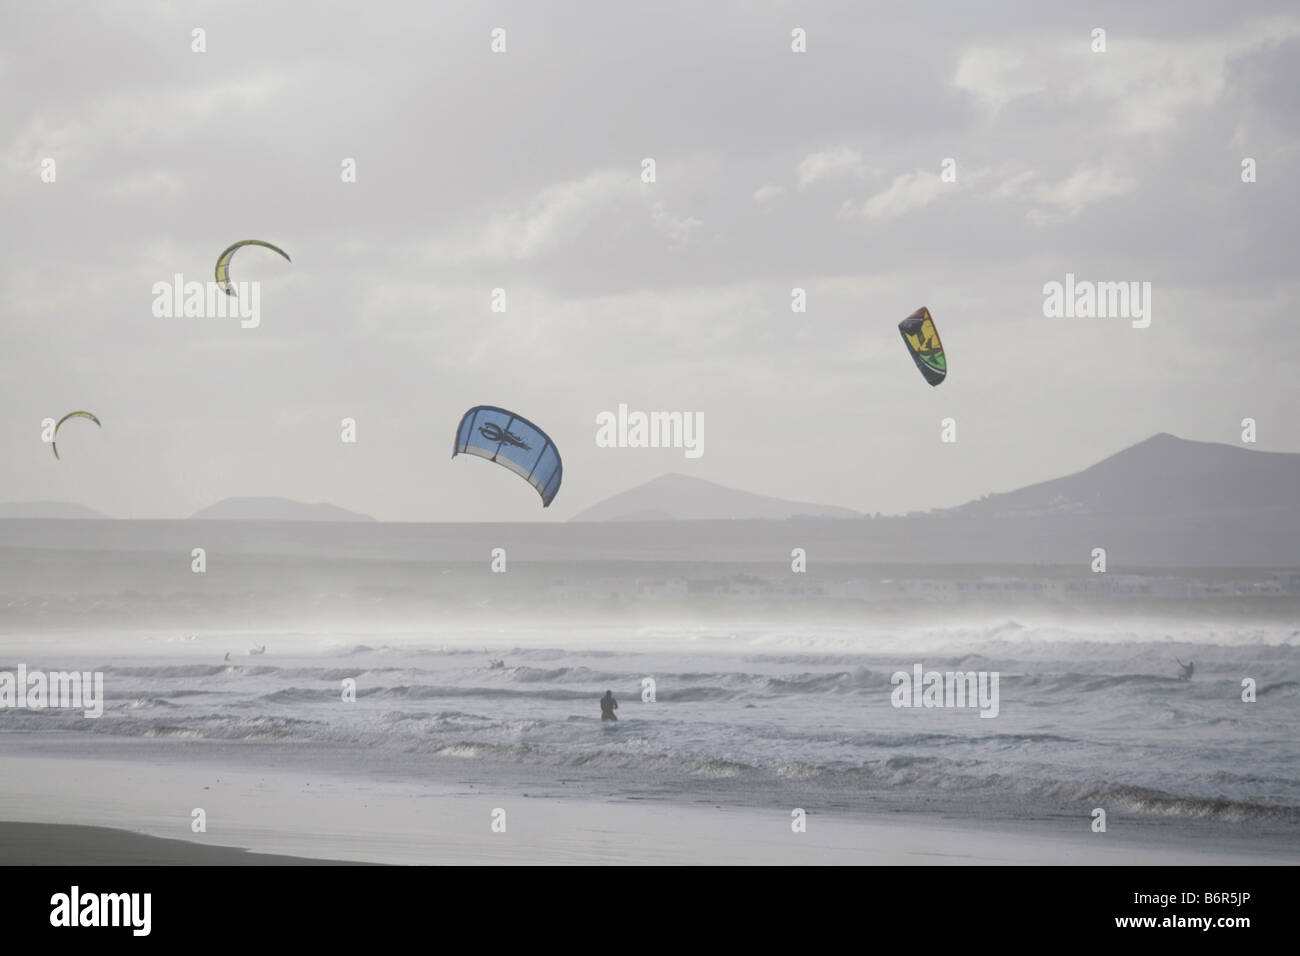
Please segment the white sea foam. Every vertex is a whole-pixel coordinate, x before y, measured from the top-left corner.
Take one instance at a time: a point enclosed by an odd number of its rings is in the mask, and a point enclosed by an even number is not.
[[[965,794],[973,801],[1021,800],[1048,806],[1108,805],[1146,814],[1300,822],[1300,655],[1293,628],[1157,625],[1089,629],[1002,621],[976,626],[897,630],[716,630],[656,626],[615,632],[493,631],[434,634],[201,636],[194,642],[169,642],[162,636],[113,635],[96,642],[90,636],[38,661],[42,667],[92,667],[105,672],[105,714],[97,722],[60,712],[0,713],[0,731],[104,737],[287,743],[298,749],[352,747],[410,771],[412,753],[533,768],[545,778],[562,767],[648,780],[686,795],[703,779],[714,789],[731,787],[738,802],[765,783],[799,781],[833,790]],[[890,674],[919,662],[928,669],[1001,672],[1001,714],[993,721],[969,712],[891,708]],[[223,662],[223,652],[252,642],[270,648],[257,664]],[[602,728],[597,700],[609,688],[621,702],[617,728]],[[1179,682],[1174,657],[1196,660],[1195,680]],[[19,650],[32,660],[33,648],[0,644],[0,667]],[[1255,680],[1259,702],[1242,703],[1241,680]],[[655,679],[656,702],[641,702],[642,678]],[[356,680],[356,702],[343,702],[342,682]]]

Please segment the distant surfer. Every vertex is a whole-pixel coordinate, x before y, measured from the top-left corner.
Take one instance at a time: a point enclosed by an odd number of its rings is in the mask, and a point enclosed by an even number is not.
[[[248,653],[251,655],[260,655],[265,654],[266,650],[266,645],[262,645],[259,647],[251,648]]]
[[[224,661],[229,662],[230,658],[230,656],[229,651],[225,653]]]
[[[601,721],[618,721],[614,711],[618,708],[618,704],[613,696],[612,691],[608,690],[600,702],[602,714]]]
[[[1178,679],[1184,681],[1189,681],[1194,673],[1194,662],[1190,662],[1183,664],[1180,659],[1175,658],[1180,667],[1181,671]]]

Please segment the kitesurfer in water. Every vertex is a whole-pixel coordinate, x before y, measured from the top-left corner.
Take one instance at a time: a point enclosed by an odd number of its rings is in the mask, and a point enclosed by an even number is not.
[[[1190,680],[1194,672],[1194,662],[1188,662],[1187,664],[1183,664],[1180,660],[1176,658],[1177,663],[1180,665],[1181,671],[1179,676],[1179,680],[1187,681]]]
[[[608,690],[600,702],[602,714],[602,721],[618,721],[614,711],[618,708],[618,704],[613,696],[612,691]]]

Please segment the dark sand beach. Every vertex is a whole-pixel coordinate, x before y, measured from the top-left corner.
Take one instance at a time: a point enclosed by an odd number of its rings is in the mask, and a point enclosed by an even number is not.
[[[90,865],[173,866],[281,866],[304,865],[368,865],[342,861],[314,859],[251,852],[235,847],[208,846],[181,840],[165,839],[107,827],[13,822],[0,822],[0,866],[83,866]]]

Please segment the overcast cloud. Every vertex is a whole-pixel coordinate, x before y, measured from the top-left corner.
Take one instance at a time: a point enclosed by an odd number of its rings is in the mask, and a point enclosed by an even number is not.
[[[1300,16],[1293,3],[1040,4],[685,3],[276,4],[11,4],[0,44],[0,281],[4,284],[0,387],[0,501],[72,500],[120,517],[181,517],[226,496],[271,495],[333,503],[387,520],[560,520],[663,471],[679,471],[759,493],[888,513],[945,506],[1076,470],[1156,432],[1236,443],[1243,416],[1257,419],[1260,450],[1300,451],[1296,250],[1300,164]],[[514,474],[449,452],[459,415],[475,403],[508,406],[547,429],[565,457],[565,484],[549,511]],[[245,330],[232,318],[154,318],[152,285],[176,274],[207,282],[218,251],[244,237],[282,245],[293,264],[257,248],[235,257],[235,279],[261,281],[261,327]],[[595,447],[596,415],[618,407],[705,413],[705,454]],[[1078,278],[1153,283],[1153,322],[1043,317],[1043,284]],[[932,309],[950,359],[949,380],[930,389],[907,357],[895,325],[922,304]],[[40,420],[84,407],[103,420],[60,439],[61,463],[40,440]],[[957,418],[958,443],[940,444],[940,419]],[[791,288],[807,289],[808,313],[791,313]],[[358,420],[357,444],[339,441],[343,417]],[[492,28],[507,30],[508,53],[490,52]],[[793,28],[808,30],[807,54],[790,52]],[[193,28],[207,29],[207,53],[190,52]],[[507,290],[508,312],[489,311],[494,287]],[[357,183],[340,181],[343,158],[357,159]],[[657,183],[639,181],[643,158],[656,159]],[[57,160],[57,183],[40,181],[43,158]],[[1258,182],[1241,182],[1243,158],[1257,161]],[[1106,29],[1106,53],[1091,52],[1093,28]],[[955,184],[938,178],[947,157],[957,160]]]

